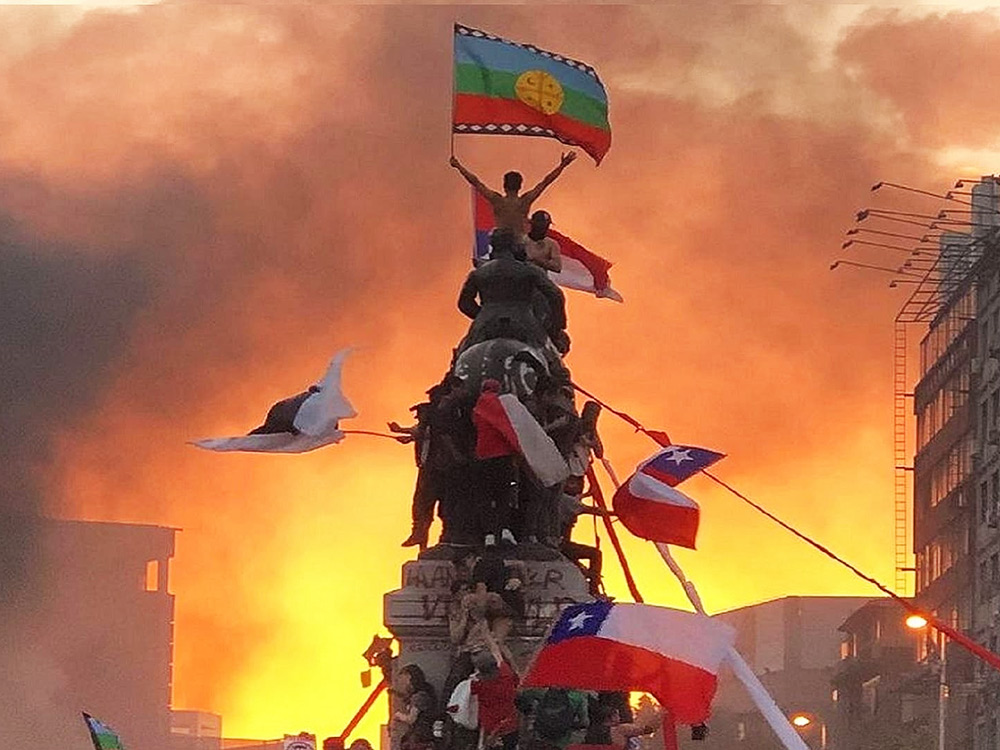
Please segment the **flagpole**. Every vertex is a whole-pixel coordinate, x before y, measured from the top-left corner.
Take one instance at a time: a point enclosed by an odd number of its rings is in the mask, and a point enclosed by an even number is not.
[[[455,63],[456,55],[456,43],[455,38],[456,36],[454,28],[456,24],[453,23],[453,46],[451,77],[451,88],[452,92],[451,103],[451,121],[449,125],[450,135],[450,157],[455,157],[454,137],[455,133],[454,128],[457,92],[455,79],[456,77]]]
[[[742,656],[733,645],[727,649],[727,661],[734,674],[744,686],[757,708],[787,750],[810,750]],[[689,600],[699,614],[707,615],[694,583],[687,579],[683,571],[673,558],[668,545],[657,541],[655,546],[671,571],[679,581]]]
[[[755,705],[787,750],[810,750],[789,722],[787,718],[734,646],[730,646],[727,651],[727,660],[734,674],[743,684]],[[692,605],[698,613],[707,616],[704,607],[694,583],[687,579],[683,571],[673,558],[668,545],[657,541],[655,545],[665,563],[680,583]],[[617,490],[620,485],[613,468],[608,460],[602,456],[601,461]]]
[[[601,511],[601,516],[604,521],[605,527],[622,568],[627,585],[634,601],[638,603],[643,603],[643,599],[638,590],[611,519],[609,511],[592,466],[587,468],[587,475],[595,504]]]

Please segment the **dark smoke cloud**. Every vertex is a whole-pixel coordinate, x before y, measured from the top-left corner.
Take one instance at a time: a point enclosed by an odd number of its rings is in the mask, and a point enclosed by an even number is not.
[[[98,258],[78,247],[50,244],[32,237],[30,227],[20,227],[7,215],[0,214],[0,333],[3,366],[0,370],[0,411],[4,416],[4,428],[0,433],[0,530],[0,605],[24,587],[32,567],[37,517],[44,509],[47,467],[53,462],[51,436],[87,412],[108,383],[115,358],[120,355],[130,326],[149,293],[141,266],[132,254]]]

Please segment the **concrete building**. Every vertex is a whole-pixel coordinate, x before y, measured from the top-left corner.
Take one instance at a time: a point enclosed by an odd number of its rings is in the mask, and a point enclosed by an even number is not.
[[[972,537],[971,572],[971,630],[976,639],[996,652],[1000,630],[1000,533],[997,526],[1000,513],[1000,247],[994,232],[998,222],[997,203],[998,183],[985,178],[973,188],[973,235],[983,249],[975,271],[976,315],[978,326],[977,354],[973,370],[976,423],[974,458],[976,493],[970,503],[970,529]],[[972,693],[969,717],[973,724],[973,747],[977,750],[995,750],[1000,742],[1000,674],[976,662],[970,674],[964,674],[963,693]]]
[[[936,746],[937,731],[936,718],[938,675],[932,664],[919,662],[922,634],[909,629],[905,623],[905,613],[897,602],[887,599],[873,599],[851,614],[840,627],[842,634],[841,659],[833,681],[836,710],[835,750],[933,750]]]
[[[171,741],[170,750],[222,750],[222,717],[217,714],[207,712],[190,710],[172,710],[171,715]]]
[[[997,182],[990,176],[972,186],[969,233],[943,232],[940,237],[940,255],[936,270],[928,277],[933,283],[929,328],[921,343],[920,379],[914,390],[914,408],[917,418],[917,438],[913,469],[913,541],[916,558],[916,603],[962,631],[987,640],[995,627],[996,615],[991,612],[991,587],[1000,585],[1000,562],[996,574],[989,568],[998,551],[997,533],[990,525],[1000,491],[1000,458],[996,455],[1000,441],[1000,387],[996,357],[1000,352],[1000,285],[997,280],[994,231],[997,225]],[[935,747],[972,748],[974,726],[982,736],[982,747],[996,748],[987,739],[995,734],[995,717],[983,709],[977,666],[967,653],[936,636],[921,643],[920,657],[943,674],[935,710],[943,720]]]
[[[43,593],[38,615],[38,626],[27,635],[48,656],[61,679],[51,704],[79,721],[79,711],[84,710],[112,726],[131,750],[164,750],[169,739],[174,599],[168,590],[169,562],[174,552],[174,529],[148,525],[47,520],[42,524],[40,538],[45,563],[40,580]]]
[[[736,647],[788,717],[799,715],[810,722],[798,730],[808,744],[816,750],[836,748],[836,708],[831,683],[840,661],[841,634],[837,629],[849,615],[869,600],[861,597],[803,597],[791,596],[743,607],[716,615],[737,629]],[[742,685],[725,668],[721,675],[708,738],[703,741],[691,741],[682,735],[681,743],[684,748],[707,750],[770,750],[782,747],[773,732],[750,701]]]

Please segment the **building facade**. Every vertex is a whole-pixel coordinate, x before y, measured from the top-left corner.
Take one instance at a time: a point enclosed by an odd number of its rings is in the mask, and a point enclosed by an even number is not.
[[[992,261],[997,212],[997,184],[993,177],[981,179],[971,190],[969,233],[943,232],[934,280],[938,289],[937,311],[920,346],[920,379],[913,392],[918,434],[913,466],[913,533],[916,575],[916,603],[957,629],[986,641],[994,625],[989,592],[995,574],[1000,593],[1000,558],[994,575],[990,568],[992,554],[997,552],[997,535],[989,523],[1000,492],[1000,368],[993,355],[1000,355],[1000,291]],[[937,688],[936,748],[972,748],[977,733],[982,747],[995,750],[988,737],[996,735],[996,721],[984,712],[982,697],[982,672],[968,653],[930,632],[919,645],[921,660],[943,673]]]
[[[42,600],[37,616],[39,625],[28,633],[35,647],[43,649],[60,678],[52,698],[52,710],[66,713],[83,726],[78,712],[85,711],[112,726],[131,750],[164,750],[169,745],[174,599],[168,590],[169,563],[174,551],[174,529],[147,525],[45,520],[40,540],[43,547]]]
[[[736,628],[736,647],[785,714],[805,723],[797,730],[812,750],[833,750],[837,747],[836,704],[831,684],[840,661],[841,632],[837,629],[851,613],[867,602],[868,598],[790,596],[740,608],[715,615]],[[782,747],[770,727],[750,700],[743,685],[726,670],[721,673],[708,738],[702,741],[692,741],[682,735],[681,746],[693,750],[771,750]]]
[[[870,601],[847,617],[840,627],[842,634],[841,659],[833,680],[836,708],[836,750],[934,750],[936,746],[937,694],[939,675],[933,663],[919,660],[924,634],[907,628],[905,611],[894,600],[883,598]]]
[[[974,404],[977,424],[974,455],[976,492],[970,521],[973,544],[972,567],[972,635],[996,653],[1000,631],[1000,533],[997,526],[1000,513],[1000,248],[994,233],[997,222],[997,182],[984,178],[973,190],[973,231],[983,250],[976,271],[977,355],[974,368]],[[970,718],[973,723],[973,747],[977,750],[996,750],[1000,745],[1000,673],[976,662],[969,677],[971,694]]]

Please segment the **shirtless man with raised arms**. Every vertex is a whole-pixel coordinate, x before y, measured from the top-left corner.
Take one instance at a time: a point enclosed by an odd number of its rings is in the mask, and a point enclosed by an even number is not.
[[[503,194],[488,187],[473,173],[464,167],[455,156],[451,156],[450,164],[491,204],[497,228],[510,228],[521,239],[525,236],[528,223],[528,214],[532,204],[552,182],[556,180],[562,172],[576,157],[576,153],[571,151],[563,154],[557,167],[550,172],[532,189],[522,194],[519,192],[523,182],[523,176],[515,171],[507,172],[503,178]]]

